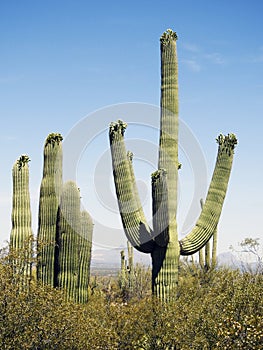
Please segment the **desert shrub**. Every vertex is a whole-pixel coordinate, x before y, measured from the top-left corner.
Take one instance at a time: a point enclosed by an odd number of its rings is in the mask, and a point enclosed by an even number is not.
[[[140,293],[125,304],[118,294],[118,284],[116,280],[111,281],[111,288],[107,288],[107,293],[99,290],[99,283],[86,305],[79,305],[65,300],[63,294],[58,290],[37,285],[35,281],[31,281],[29,290],[22,290],[14,282],[12,269],[8,266],[8,260],[3,260],[0,264],[0,349],[7,349],[70,350],[109,349],[143,349],[147,350],[162,349],[263,349],[263,276],[224,269],[215,270],[207,277],[198,272],[194,274],[190,271],[182,271],[178,291],[178,299],[168,305],[162,304],[148,296],[141,298]],[[108,278],[101,285],[107,285]],[[111,290],[115,297],[109,297]]]

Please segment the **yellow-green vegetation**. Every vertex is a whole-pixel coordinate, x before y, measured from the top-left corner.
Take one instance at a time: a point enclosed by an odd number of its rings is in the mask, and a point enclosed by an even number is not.
[[[4,350],[10,349],[69,350],[112,349],[143,349],[147,350],[158,349],[180,349],[184,350],[193,349],[262,349],[263,339],[263,274],[242,273],[225,269],[220,269],[205,273],[196,265],[197,274],[193,275],[184,263],[180,264],[180,283],[178,289],[178,299],[168,304],[161,303],[149,296],[151,287],[147,284],[148,293],[142,298],[138,295],[134,295],[129,302],[123,302],[117,280],[112,279],[105,291],[105,283],[98,281],[90,296],[89,302],[85,304],[77,304],[66,300],[65,295],[59,290],[38,284],[33,280],[30,285],[30,290],[21,290],[13,279],[13,271],[8,262],[8,257],[1,258],[0,267],[0,348]]]

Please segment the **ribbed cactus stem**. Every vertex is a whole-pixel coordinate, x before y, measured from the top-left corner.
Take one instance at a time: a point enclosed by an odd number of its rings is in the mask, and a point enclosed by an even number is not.
[[[27,155],[22,155],[15,163],[12,170],[13,186],[13,195],[12,218],[12,229],[10,235],[10,254],[16,278],[18,277],[23,286],[27,286],[31,277],[32,269],[32,261],[33,253],[32,249],[33,239],[33,233],[31,225],[31,212],[29,186],[29,172],[28,163],[30,160]]]
[[[161,169],[151,174],[152,184],[152,206],[153,224],[153,228],[155,237],[155,241],[158,245],[163,247],[167,245],[169,241],[169,214],[168,210],[169,206],[168,201],[167,172],[165,169]]]
[[[218,230],[217,227],[213,235],[213,242],[212,249],[212,253],[211,268],[215,268],[217,264],[217,246],[218,234]]]
[[[159,153],[159,158],[158,169],[165,169],[167,172],[167,180],[169,203],[169,214],[170,220],[174,220],[176,215],[177,207],[177,184],[179,163],[178,160],[178,116],[179,109],[178,104],[178,73],[176,47],[177,34],[170,29],[169,29],[160,37],[161,63],[161,113],[160,130]]]
[[[54,286],[56,277],[55,274],[56,267],[55,262],[56,250],[56,241],[58,218],[58,211],[62,186],[62,136],[57,133],[50,133],[46,139],[44,147],[44,154],[43,175],[40,190],[39,210],[37,244],[37,276],[38,280],[47,285]]]
[[[152,260],[152,292],[156,297],[162,301],[168,302],[173,300],[176,296],[178,284],[179,270],[179,246],[178,242],[169,242],[167,246],[165,247],[156,246],[151,254]]]
[[[81,224],[79,242],[79,246],[78,261],[79,259],[78,267],[79,271],[78,272],[78,287],[77,291],[78,295],[76,299],[77,299],[79,303],[86,303],[88,300],[88,289],[90,278],[90,272],[91,254],[92,246],[93,224],[92,219],[90,215],[87,211],[82,211],[80,219],[81,219]]]
[[[63,189],[61,197],[60,212],[60,228],[58,244],[59,246],[59,264],[58,283],[58,287],[64,290],[68,299],[78,302],[79,274],[79,256],[81,224],[80,218],[80,194],[77,185],[72,181],[68,181],[63,185]]]

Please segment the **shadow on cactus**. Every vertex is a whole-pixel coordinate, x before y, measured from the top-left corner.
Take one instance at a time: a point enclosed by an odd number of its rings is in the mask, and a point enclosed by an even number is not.
[[[177,218],[177,191],[179,162],[178,161],[178,76],[176,46],[177,34],[169,29],[160,37],[161,61],[161,113],[158,170],[152,174],[152,215],[153,229],[148,224],[140,201],[133,170],[131,153],[126,151],[124,135],[127,124],[120,120],[110,124],[109,132],[114,180],[119,209],[125,233],[128,239],[135,248],[142,252],[151,254],[152,262],[152,291],[161,301],[169,301],[175,298],[177,292],[179,257],[193,254],[199,251],[209,240],[217,227],[226,193],[232,165],[234,151],[237,141],[235,134],[221,135],[217,138],[218,152],[214,171],[201,214],[193,230],[182,240],[178,241]]]

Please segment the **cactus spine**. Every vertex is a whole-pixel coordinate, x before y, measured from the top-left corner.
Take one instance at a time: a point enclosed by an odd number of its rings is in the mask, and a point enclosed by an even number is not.
[[[46,139],[44,147],[44,158],[43,175],[40,190],[39,213],[37,244],[37,277],[43,284],[53,286],[56,278],[55,273],[56,266],[55,262],[56,252],[55,253],[56,243],[58,211],[62,185],[62,138],[61,134],[55,133],[50,133]]]
[[[177,288],[179,259],[180,255],[190,255],[200,250],[208,241],[216,229],[221,212],[226,192],[232,164],[234,149],[237,142],[235,135],[231,134],[225,136],[220,134],[217,140],[218,144],[218,152],[216,164],[204,206],[196,225],[190,233],[179,242],[178,237],[176,217],[177,205],[177,179],[180,166],[178,159],[178,81],[176,47],[177,34],[171,30],[167,30],[160,38],[161,50],[161,114],[158,170],[152,174],[153,224],[153,231],[148,225],[134,188],[134,176],[131,163],[128,159],[124,141],[124,133],[127,125],[122,121],[111,123],[109,131],[114,179],[120,214],[126,236],[133,246],[140,251],[151,254],[152,260],[152,291],[161,301],[169,301],[175,297]]]
[[[32,269],[32,252],[33,234],[31,224],[31,209],[30,204],[29,181],[29,172],[28,163],[30,160],[27,155],[22,155],[15,163],[12,170],[13,184],[13,196],[12,219],[12,229],[10,235],[10,251],[15,274],[22,279],[22,284],[27,285],[31,277]]]

